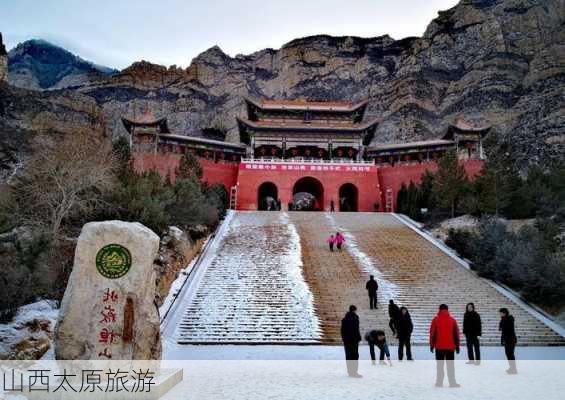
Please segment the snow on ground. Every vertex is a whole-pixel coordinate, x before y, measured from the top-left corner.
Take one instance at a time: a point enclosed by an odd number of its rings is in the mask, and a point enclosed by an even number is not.
[[[164,350],[163,359],[172,360],[342,360],[344,356],[343,346],[335,345],[178,345]],[[516,353],[518,360],[565,360],[565,346],[517,346]],[[500,346],[481,346],[481,353],[484,360],[505,360],[504,348]],[[429,350],[429,346],[412,346],[413,357],[417,360],[433,360],[434,355]],[[360,360],[370,360],[369,347],[363,342],[359,348]],[[393,363],[397,358],[397,346],[389,345]],[[466,360],[466,347],[461,347],[461,353],[457,356],[457,360]]]
[[[58,310],[54,301],[48,300],[42,300],[37,302],[20,307],[14,319],[10,323],[4,324],[0,324],[0,355],[9,354],[12,346],[26,338],[33,336],[36,338],[48,337],[47,333],[40,329],[36,331],[32,332],[27,325],[35,320],[45,320],[49,322],[48,329],[53,332],[58,315]]]
[[[300,238],[285,214],[267,213],[258,218],[256,213],[236,213],[227,226],[227,230],[214,250],[214,256],[199,266],[201,279],[183,294],[190,301],[180,300],[185,305],[184,315],[178,322],[178,328],[174,336],[178,340],[185,343],[219,341],[229,342],[282,341],[317,341],[321,335],[318,321],[313,308],[312,295],[302,276]],[[272,218],[265,224],[265,218]],[[175,312],[184,312],[179,308]],[[168,342],[171,337],[165,335]]]
[[[365,345],[360,349],[362,359],[359,364],[359,371],[364,377],[360,379],[347,378],[342,346],[195,346],[190,350],[195,359],[187,361],[164,361],[162,366],[183,368],[184,379],[165,396],[163,400],[182,399],[278,399],[308,400],[313,399],[401,399],[478,399],[515,400],[539,398],[545,400],[561,399],[565,388],[562,372],[565,367],[565,348],[519,348],[517,352],[519,375],[508,375],[504,372],[508,367],[500,347],[483,349],[486,355],[493,354],[498,360],[483,360],[481,366],[466,365],[464,355],[459,355],[455,364],[456,379],[462,388],[448,389],[446,378],[443,389],[434,387],[436,375],[436,364],[426,347],[416,347],[416,362],[400,362],[393,360],[393,366],[372,365],[368,359],[368,350]],[[561,360],[553,360],[555,353],[561,354]],[[544,354],[548,359],[538,360]],[[528,355],[533,356],[533,360],[527,360]]]
[[[379,292],[387,301],[390,299],[397,299],[400,292],[400,290],[398,286],[386,278],[386,277],[377,267],[371,258],[359,248],[356,238],[353,234],[343,227],[338,225],[331,213],[325,213],[325,216],[331,226],[333,231],[341,232],[345,239],[345,245],[344,247],[358,263],[368,275],[373,275],[379,284]]]

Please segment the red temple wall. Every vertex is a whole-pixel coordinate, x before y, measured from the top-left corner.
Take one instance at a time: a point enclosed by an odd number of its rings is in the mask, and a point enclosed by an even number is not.
[[[134,153],[134,169],[139,172],[141,171],[156,170],[164,179],[168,174],[174,182],[175,176],[175,172],[180,162],[182,156],[180,154],[166,153],[153,154],[149,153]],[[218,183],[224,185],[229,194],[232,186],[236,184],[237,180],[239,163],[216,162],[201,158],[199,161],[203,169],[203,181],[212,184]]]
[[[385,193],[388,188],[392,189],[393,210],[396,210],[396,200],[397,194],[404,182],[407,186],[412,181],[417,184],[419,184],[423,173],[427,170],[434,172],[437,170],[437,165],[434,161],[420,163],[407,165],[406,164],[400,165],[379,167],[379,183],[382,190],[382,197],[381,201],[384,206],[385,202]],[[484,161],[480,160],[467,160],[462,163],[470,179],[474,178],[480,171],[483,165]]]
[[[294,186],[299,179],[306,177],[311,177],[317,179],[323,187],[323,209],[329,211],[332,198],[337,211],[339,207],[339,190],[342,185],[348,183],[354,184],[358,191],[358,202],[357,206],[359,211],[373,211],[374,203],[379,201],[379,184],[377,166],[353,167],[368,169],[362,172],[349,170],[344,166],[340,166],[340,171],[320,170],[311,170],[312,165],[303,165],[304,170],[281,170],[282,164],[277,164],[278,170],[262,169],[249,169],[250,164],[240,163],[238,182],[237,210],[258,210],[258,193],[260,185],[266,182],[271,182],[277,186],[278,194],[283,210],[288,210],[288,203],[292,201]],[[292,165],[292,167],[300,167],[300,165]],[[272,166],[267,164],[265,166]]]
[[[437,171],[437,164],[432,161],[419,164],[387,166],[365,166],[370,171],[360,171],[347,170],[345,166],[341,166],[342,170],[338,171],[310,170],[311,165],[305,164],[303,170],[280,170],[282,164],[278,164],[279,170],[255,169],[248,169],[245,163],[233,163],[215,162],[210,160],[200,159],[203,170],[203,180],[210,184],[219,183],[224,185],[229,194],[231,187],[238,183],[237,209],[242,210],[257,210],[258,192],[259,186],[265,182],[272,182],[277,186],[278,194],[284,210],[292,199],[294,185],[300,179],[308,176],[319,180],[323,187],[323,210],[330,210],[330,202],[333,198],[337,211],[339,207],[339,189],[343,184],[348,183],[355,185],[358,190],[358,211],[374,211],[374,203],[379,204],[379,211],[385,211],[385,195],[387,187],[392,189],[392,199],[393,211],[396,206],[396,196],[403,182],[407,185],[412,181],[420,184],[421,177],[427,168],[432,171]],[[157,170],[164,179],[168,175],[174,180],[176,170],[182,155],[170,153],[160,154],[142,153],[134,153],[134,167],[136,171]],[[470,179],[478,174],[484,164],[482,160],[469,160],[462,163]]]

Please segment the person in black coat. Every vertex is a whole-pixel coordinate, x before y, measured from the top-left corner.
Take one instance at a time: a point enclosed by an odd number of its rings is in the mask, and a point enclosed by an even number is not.
[[[346,359],[347,370],[350,377],[358,378],[362,377],[358,372],[358,366],[359,354],[358,350],[359,342],[362,340],[359,328],[359,318],[356,313],[357,308],[354,304],[349,307],[349,312],[347,312],[341,322],[341,335],[344,346]]]
[[[474,303],[467,303],[466,310],[463,320],[463,333],[466,337],[466,341],[469,361],[466,363],[480,365],[480,345],[479,338],[482,334],[482,325],[480,316],[475,309]]]
[[[370,275],[370,278],[368,282],[367,280],[366,286],[366,290],[367,288],[370,304],[370,309],[374,309],[373,308],[377,309],[377,296],[378,284],[373,275]]]
[[[499,325],[499,330],[501,333],[501,343],[504,347],[506,356],[508,360],[509,364],[509,369],[505,371],[509,374],[517,374],[517,371],[514,352],[516,347],[517,339],[515,331],[515,327],[514,318],[509,312],[507,308],[502,308],[499,310],[501,318]]]
[[[413,324],[411,320],[411,317],[406,307],[400,307],[400,316],[398,320],[397,331],[397,336],[399,341],[398,350],[398,359],[403,361],[403,353],[404,347],[406,350],[406,356],[408,361],[413,361],[411,350],[411,345],[410,341],[413,330]]]
[[[397,304],[394,303],[394,300],[390,299],[389,301],[388,310],[389,318],[390,318],[389,322],[389,326],[393,334],[393,336],[396,336],[396,328],[398,324],[398,321],[400,317],[400,309]]]

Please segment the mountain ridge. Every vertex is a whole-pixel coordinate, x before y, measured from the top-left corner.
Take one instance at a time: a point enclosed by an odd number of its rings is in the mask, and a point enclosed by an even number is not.
[[[112,137],[127,135],[121,123],[121,117],[138,113],[148,108],[158,117],[167,117],[170,129],[179,134],[201,136],[204,129],[218,129],[226,132],[226,139],[235,143],[239,140],[235,116],[245,116],[244,97],[265,98],[304,98],[312,100],[370,100],[366,117],[380,119],[373,143],[425,140],[439,137],[456,117],[462,116],[472,122],[489,123],[494,126],[494,133],[510,143],[516,152],[518,163],[542,163],[565,158],[565,101],[562,94],[565,83],[565,3],[561,0],[462,0],[455,7],[441,12],[431,21],[422,37],[411,37],[395,40],[386,35],[373,38],[339,37],[316,35],[292,40],[278,49],[265,49],[246,55],[228,56],[217,45],[197,55],[187,68],[168,67],[141,61],[111,75],[100,74],[70,88],[59,88],[57,95],[93,99]]]

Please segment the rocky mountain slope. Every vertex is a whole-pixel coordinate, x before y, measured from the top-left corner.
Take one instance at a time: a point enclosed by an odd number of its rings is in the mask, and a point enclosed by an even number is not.
[[[88,62],[64,49],[42,40],[33,39],[20,44],[8,52],[9,74],[9,83],[15,86],[30,89],[52,89],[84,85],[97,78],[113,74],[115,70]]]
[[[542,163],[551,158],[563,158],[565,153],[565,2],[561,0],[461,0],[457,6],[442,12],[430,23],[423,36],[394,40],[387,36],[371,38],[316,36],[293,40],[277,50],[267,49],[248,55],[229,56],[216,46],[197,56],[188,68],[166,67],[145,62],[138,62],[112,76],[99,75],[74,88],[57,91],[59,96],[79,96],[94,99],[112,135],[126,134],[119,117],[149,108],[157,115],[167,117],[174,133],[198,136],[206,127],[227,130],[227,140],[238,141],[235,116],[245,114],[243,96],[278,98],[307,98],[313,100],[371,98],[368,115],[380,120],[374,142],[398,142],[439,137],[456,116],[463,115],[472,121],[487,121],[495,126],[495,131],[515,146],[521,161]],[[10,82],[15,81],[10,64]]]

